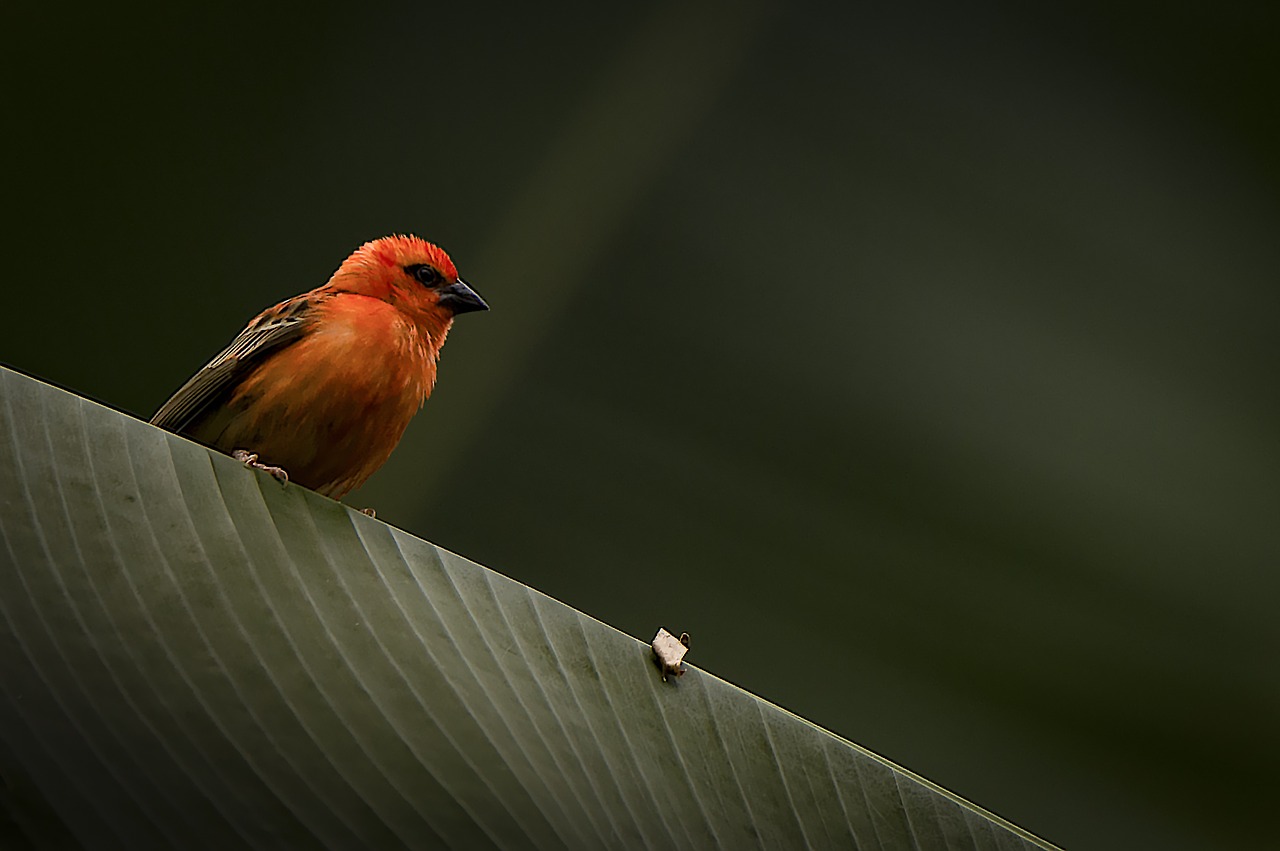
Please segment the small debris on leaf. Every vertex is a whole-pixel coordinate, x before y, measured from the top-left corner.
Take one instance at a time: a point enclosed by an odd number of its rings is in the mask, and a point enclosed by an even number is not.
[[[682,660],[688,651],[690,643],[689,633],[682,633],[679,639],[663,628],[660,628],[652,642],[652,647],[655,658],[661,669],[663,682],[667,681],[669,673],[678,677],[684,674],[685,670],[682,666]]]

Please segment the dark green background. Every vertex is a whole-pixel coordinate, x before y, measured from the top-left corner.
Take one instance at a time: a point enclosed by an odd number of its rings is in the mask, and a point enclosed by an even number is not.
[[[1276,15],[1264,4],[1220,4],[1193,14],[1155,4],[1089,3],[1049,13],[1006,4],[712,6],[671,2],[622,13],[605,4],[308,7],[297,11],[52,7],[5,16],[6,229],[0,361],[144,417],[263,307],[319,284],[361,240],[408,230],[443,244],[494,310],[461,318],[446,349],[436,393],[392,460],[351,502],[647,640],[659,625],[693,634],[691,661],[883,754],[1069,849],[1230,848],[1272,841],[1279,753],[1280,341],[1280,142]]]

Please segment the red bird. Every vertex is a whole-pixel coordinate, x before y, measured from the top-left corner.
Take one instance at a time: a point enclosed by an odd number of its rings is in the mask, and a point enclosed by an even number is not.
[[[255,317],[227,348],[189,380],[158,411],[150,422],[336,499],[362,484],[387,460],[414,414],[423,406],[435,383],[440,350],[456,314],[489,309],[483,299],[459,278],[454,264],[442,249],[417,237],[396,235],[367,242],[346,259],[325,285],[280,303]]]

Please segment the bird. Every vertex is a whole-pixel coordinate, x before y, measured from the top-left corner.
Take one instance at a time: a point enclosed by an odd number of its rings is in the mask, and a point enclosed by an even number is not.
[[[347,257],[324,285],[261,311],[225,348],[176,391],[156,412],[149,422],[234,457],[246,464],[338,500],[360,486],[387,461],[410,421],[433,391],[441,348],[457,314],[490,309],[484,299],[461,278],[446,251],[414,235],[396,234],[366,242]]]

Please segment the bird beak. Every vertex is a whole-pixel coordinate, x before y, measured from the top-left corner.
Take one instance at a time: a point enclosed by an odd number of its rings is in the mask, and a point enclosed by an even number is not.
[[[455,315],[467,312],[489,310],[488,304],[472,288],[460,279],[454,283],[440,290],[439,304],[449,308]]]

